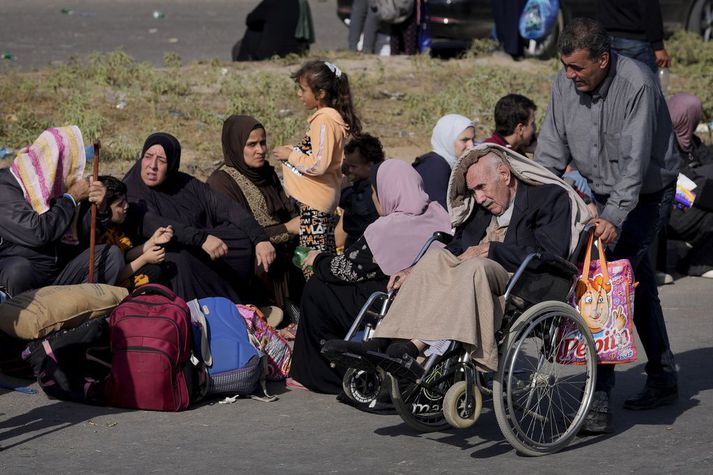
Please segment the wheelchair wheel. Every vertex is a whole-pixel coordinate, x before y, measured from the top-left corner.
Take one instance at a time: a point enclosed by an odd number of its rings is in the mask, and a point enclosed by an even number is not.
[[[342,386],[345,393],[350,399],[359,405],[367,407],[376,399],[380,392],[383,381],[383,376],[377,372],[373,371],[369,371],[353,368],[349,368],[343,377]]]
[[[481,393],[476,384],[473,385],[473,395],[475,403],[471,416],[466,416],[466,399],[465,395],[466,389],[466,381],[459,381],[449,388],[444,398],[443,407],[444,419],[453,427],[459,429],[464,429],[472,427],[475,423],[480,415],[483,403],[483,398]]]
[[[462,373],[457,372],[432,387],[427,383],[435,381],[447,374],[450,361],[447,359],[434,365],[422,384],[407,382],[400,382],[389,373],[386,374],[390,381],[392,402],[397,412],[406,423],[416,431],[425,433],[445,430],[450,427],[443,414],[443,400],[448,389],[455,383],[455,379]]]
[[[522,314],[512,326],[501,353],[501,358],[493,387],[493,400],[497,421],[505,437],[518,452],[532,457],[556,452],[566,446],[577,433],[582,424],[591,404],[596,378],[596,353],[593,339],[585,322],[575,309],[562,302],[550,301],[535,305]],[[557,353],[565,343],[559,332],[563,324],[574,325],[585,337],[584,349],[586,360],[585,364],[566,364],[558,362]]]

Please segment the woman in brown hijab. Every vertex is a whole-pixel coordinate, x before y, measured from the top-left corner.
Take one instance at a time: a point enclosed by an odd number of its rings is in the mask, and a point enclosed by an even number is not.
[[[267,274],[260,269],[256,269],[255,296],[258,304],[271,304],[279,306],[293,318],[295,309],[290,303],[299,305],[304,280],[299,269],[291,265],[291,258],[298,243],[299,219],[296,206],[286,195],[273,167],[267,161],[266,131],[263,125],[251,116],[239,115],[232,115],[223,123],[222,142],[224,162],[206,181],[213,190],[223,193],[248,209],[263,228],[277,251],[277,257]]]

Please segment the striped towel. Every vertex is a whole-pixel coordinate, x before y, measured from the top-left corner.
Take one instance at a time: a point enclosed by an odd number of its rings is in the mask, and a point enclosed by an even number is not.
[[[82,178],[86,162],[85,148],[81,132],[77,126],[67,126],[58,128],[51,128],[44,131],[32,145],[21,150],[18,154],[10,168],[11,172],[20,185],[26,200],[39,215],[49,210],[51,200],[60,196],[75,182]]]

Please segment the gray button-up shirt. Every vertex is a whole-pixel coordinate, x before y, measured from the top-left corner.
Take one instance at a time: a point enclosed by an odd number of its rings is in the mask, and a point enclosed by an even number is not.
[[[570,161],[588,181],[594,193],[609,196],[600,216],[620,228],[627,215],[637,205],[640,194],[656,192],[673,182],[677,178],[679,159],[667,105],[654,76],[642,63],[612,53],[608,75],[599,87],[591,93],[577,92],[574,82],[566,78],[564,70],[560,71],[553,83],[551,100],[538,140],[534,160],[561,175]]]

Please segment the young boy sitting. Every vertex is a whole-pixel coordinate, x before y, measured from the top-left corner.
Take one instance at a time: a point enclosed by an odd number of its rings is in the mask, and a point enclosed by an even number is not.
[[[121,181],[111,176],[100,176],[98,180],[103,183],[106,189],[105,197],[99,208],[99,215],[105,219],[100,219],[97,242],[116,245],[124,252],[126,264],[119,274],[117,281],[123,286],[131,289],[147,283],[160,281],[163,270],[162,264],[165,259],[165,250],[163,246],[171,240],[174,232],[171,226],[158,228],[148,240],[141,245],[134,246],[124,227],[129,210],[126,185]]]
[[[344,247],[348,247],[362,236],[367,226],[372,223],[379,217],[372,200],[372,191],[370,181],[370,175],[372,166],[384,161],[384,153],[382,145],[378,138],[368,134],[363,134],[353,139],[345,145],[345,155],[344,164],[345,172],[352,181],[352,185],[342,190],[340,206],[344,211],[342,218],[342,228],[347,235]]]

